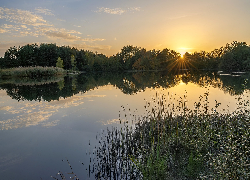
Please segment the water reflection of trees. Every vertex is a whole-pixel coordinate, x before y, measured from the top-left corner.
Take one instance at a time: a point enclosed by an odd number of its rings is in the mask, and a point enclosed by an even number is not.
[[[216,73],[195,74],[187,73],[189,74],[184,74],[182,77],[182,81],[186,83],[191,82],[197,84],[202,87],[211,86],[209,87],[217,88],[222,90],[226,93],[228,93],[231,95],[239,95],[243,93],[244,91],[245,90],[250,89],[250,82],[248,81],[249,77],[249,74],[245,74],[240,76],[229,75],[223,76],[225,75],[220,75]]]
[[[1,84],[0,87],[1,89],[6,90],[7,94],[8,95],[14,99],[19,100],[17,101],[24,100],[30,100],[28,101],[36,100],[40,101],[43,100],[48,101],[55,100],[59,100],[60,97],[64,98],[69,97],[75,94],[79,93],[76,89],[74,90],[72,84],[73,86],[73,78],[69,77],[64,77],[66,78],[60,79],[60,81],[41,84],[35,85],[37,84],[31,85],[13,84],[9,83]]]
[[[243,74],[240,76],[223,76],[213,72],[205,73],[199,72],[193,73],[187,71],[175,73],[176,74],[165,72],[152,72],[122,73],[105,73],[87,74],[83,74],[76,76],[68,76],[63,78],[43,80],[39,81],[29,80],[26,79],[22,84],[18,81],[3,82],[0,84],[0,88],[6,90],[7,94],[14,99],[19,100],[36,100],[40,101],[43,100],[48,101],[55,100],[59,100],[59,98],[66,98],[79,93],[84,93],[92,89],[107,85],[112,85],[121,90],[125,94],[134,94],[138,92],[143,91],[147,88],[156,88],[161,87],[167,89],[175,86],[182,82],[186,84],[189,83],[194,83],[201,87],[212,87],[220,89],[231,95],[238,95],[243,93],[245,89],[250,89],[249,76],[248,74]]]

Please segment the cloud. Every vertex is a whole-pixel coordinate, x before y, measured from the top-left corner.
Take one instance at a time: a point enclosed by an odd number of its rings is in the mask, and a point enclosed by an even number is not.
[[[43,27],[39,28],[36,28],[37,32],[41,34],[39,35],[43,35],[51,38],[60,39],[71,41],[84,41],[88,42],[99,41],[103,41],[106,39],[96,38],[83,38],[76,35],[79,35],[83,34],[79,32],[74,30],[67,30],[63,28],[58,28],[60,29],[53,27]]]
[[[2,28],[9,29],[15,27],[12,25],[5,24],[1,26],[4,27]]]
[[[80,37],[73,35],[70,34],[66,32],[60,31],[45,31],[44,33],[45,35],[50,37],[62,39],[72,41],[77,41],[81,39]]]
[[[82,41],[86,41],[90,42],[97,41],[104,41],[106,39],[96,38],[84,38],[86,39],[82,39]]]
[[[51,12],[52,11],[48,9],[44,9],[40,7],[35,9],[37,13],[39,13],[47,15],[53,16],[55,15]]]
[[[20,37],[30,35],[34,36],[38,36],[38,34],[37,33],[33,31],[25,25],[17,25],[3,24],[0,28],[0,33],[12,33],[10,34],[14,37]]]
[[[121,15],[127,12],[131,12],[140,11],[140,7],[133,7],[125,9],[119,8],[115,8],[111,9],[113,8],[100,7],[100,9],[99,7],[97,11],[94,12],[100,13],[104,13],[116,15]]]
[[[0,28],[0,33],[7,33],[8,31],[8,30]]]
[[[76,25],[73,26],[80,28],[82,26]]]
[[[43,25],[48,26],[52,26],[45,21],[42,17],[33,13],[32,12],[18,9],[12,9],[4,8],[0,7],[0,19],[5,19],[6,21],[18,24],[28,25],[35,26],[41,26]]]
[[[12,104],[12,106],[4,106],[0,107],[0,110],[4,111],[4,113],[14,114],[18,115],[12,119],[0,120],[0,130],[7,130],[20,128],[33,126],[40,125],[47,127],[56,126],[59,121],[59,120],[50,121],[51,116],[52,116],[60,111],[61,113],[62,109],[65,109],[79,106],[84,103],[85,99],[89,99],[94,97],[98,97],[101,98],[107,96],[105,95],[81,95],[79,94],[65,99],[61,97],[59,101],[57,101],[57,100],[49,102],[43,101],[45,102],[26,102],[16,105],[18,104]]]
[[[60,120],[53,120],[55,121],[47,122],[42,124],[43,127],[52,127],[57,125],[59,121]]]
[[[6,32],[10,33],[14,37],[21,37],[29,35],[38,37],[41,33],[38,31],[34,31],[34,28],[41,27],[50,27],[54,26],[50,24],[41,16],[37,15],[32,12],[18,9],[12,9],[4,8],[0,7],[0,19],[4,19],[6,22],[15,23],[13,24],[3,24],[1,27],[2,31],[0,32],[4,33]]]
[[[103,38],[96,38],[88,36],[87,34],[84,38],[81,32],[74,30],[70,30],[62,28],[56,28],[52,23],[48,22],[41,16],[36,14],[37,13],[48,15],[53,15],[49,9],[36,8],[34,12],[18,9],[12,9],[0,7],[0,19],[5,20],[5,24],[0,25],[0,34],[5,34],[12,37],[23,37],[27,36],[40,37],[46,37],[50,39],[49,41],[53,41],[54,42],[59,40],[64,41],[63,44],[67,44],[67,42],[73,42],[76,44],[81,44],[81,46],[90,50],[110,50],[111,46],[105,45],[92,44],[95,42],[102,41],[106,40]],[[16,41],[10,45],[4,49],[0,47],[0,55],[4,54],[5,50],[14,45],[18,45]],[[2,40],[0,46],[6,46]],[[90,45],[84,44],[88,42],[91,43]],[[19,45],[24,44],[19,42],[18,46]]]
[[[0,29],[0,33],[4,33],[11,32],[13,37],[19,37],[28,36],[28,35],[37,37],[40,36],[45,36],[51,38],[59,39],[69,41],[83,41],[88,42],[99,41],[103,41],[106,39],[98,38],[83,38],[79,36],[79,35],[83,34],[81,32],[73,30],[67,30],[63,28],[56,28],[51,24],[46,21],[43,17],[35,14],[29,11],[19,10],[21,9],[12,9],[4,8],[0,7],[0,19],[4,19],[8,22],[15,23],[15,25],[6,24],[2,25]],[[53,15],[50,10],[47,9],[37,8],[36,11],[47,15]]]
[[[103,12],[109,14],[117,14],[121,15],[121,14],[125,13],[125,10],[123,10],[120,8],[111,9],[109,8],[102,7],[100,8],[97,9],[99,10],[95,11],[99,13]]]
[[[99,44],[94,45],[80,44],[72,44],[72,46],[78,48],[79,49],[83,49],[98,50],[110,50],[111,46],[107,45],[97,45]]]
[[[28,27],[25,25],[21,25],[19,26],[25,29]]]
[[[4,111],[2,110],[8,111],[13,108],[9,106],[2,106],[1,108],[0,106],[0,110],[1,110]]]
[[[104,125],[118,124],[122,124],[128,120],[124,119],[111,119],[109,120],[102,120],[98,122],[100,122]]]
[[[132,11],[133,12],[137,11],[141,11],[141,8],[139,7],[132,7],[127,9],[129,10],[127,11]]]

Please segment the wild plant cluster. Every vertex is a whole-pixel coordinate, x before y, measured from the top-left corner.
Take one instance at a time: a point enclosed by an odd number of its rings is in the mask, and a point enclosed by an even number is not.
[[[186,93],[183,97],[176,98],[171,95],[157,95],[150,101],[145,103],[145,115],[132,115],[131,111],[122,106],[122,111],[119,117],[120,125],[103,131],[95,138],[100,142],[93,151],[88,153],[90,160],[85,172],[93,179],[150,179],[179,179],[183,180],[196,179],[250,179],[250,135],[249,102],[242,97],[238,97],[237,109],[232,112],[219,111],[220,103],[216,103],[215,107],[209,108],[209,92],[205,92],[200,101],[195,103],[193,109],[187,107]],[[67,160],[72,172],[70,172],[70,179],[80,179],[73,171],[71,166]],[[67,179],[63,173],[59,171],[58,175],[63,179]],[[174,104],[173,100],[176,100]]]
[[[50,76],[57,75],[66,74],[66,72],[64,69],[56,67],[47,67],[35,66],[33,67],[22,67],[14,68],[4,69],[0,69],[0,78],[15,77],[32,77],[30,78],[36,77],[34,78],[45,76]]]
[[[216,110],[219,104],[209,110],[208,101],[208,92],[203,95],[205,101],[195,103],[193,110],[187,108],[185,96],[178,101],[177,104],[169,103],[169,97],[162,95],[158,95],[145,105],[146,114],[142,116],[131,115],[132,123],[127,120],[128,116],[125,113],[125,119],[120,118],[121,123],[124,122],[124,125],[120,127],[114,127],[110,130],[104,131],[99,140],[99,146],[94,151],[95,156],[92,159],[92,168],[90,173],[94,174],[96,179],[250,179],[250,124],[248,107],[250,102],[241,99],[238,105],[238,109],[231,113],[220,113]]]

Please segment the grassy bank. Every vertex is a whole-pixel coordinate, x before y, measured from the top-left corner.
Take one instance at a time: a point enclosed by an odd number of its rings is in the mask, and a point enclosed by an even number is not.
[[[0,78],[20,77],[29,77],[33,78],[38,77],[49,76],[62,75],[67,73],[67,71],[61,68],[55,67],[45,67],[37,66],[35,67],[22,67],[16,68],[4,69],[0,69]]]

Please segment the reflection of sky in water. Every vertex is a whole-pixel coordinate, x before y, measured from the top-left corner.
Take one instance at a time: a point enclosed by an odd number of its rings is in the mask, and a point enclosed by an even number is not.
[[[1,130],[6,130],[37,125],[41,124],[46,127],[55,126],[59,120],[48,121],[50,117],[58,113],[63,114],[62,109],[67,109],[72,107],[76,107],[84,103],[84,99],[90,99],[94,97],[103,97],[106,95],[76,95],[66,99],[61,99],[58,101],[45,102],[29,101],[28,102],[22,101],[18,102],[14,101],[9,101],[8,97],[1,96],[2,103],[6,102],[4,105],[0,106],[0,111],[4,119],[0,121],[1,125]],[[10,115],[15,117],[12,118],[8,118]]]
[[[96,135],[109,126],[114,126],[119,125],[119,110],[121,113],[121,120],[130,119],[132,114],[142,115],[145,111],[144,106],[146,101],[150,101],[155,96],[156,91],[160,94],[165,94],[170,93],[168,97],[170,102],[176,102],[174,98],[178,100],[186,94],[189,108],[193,107],[194,102],[198,101],[200,96],[209,90],[209,108],[215,107],[215,100],[223,104],[220,107],[228,109],[227,105],[229,104],[230,111],[235,110],[237,99],[222,91],[211,87],[205,88],[201,88],[191,83],[186,84],[182,83],[172,88],[165,90],[161,88],[156,90],[147,88],[144,92],[138,93],[134,95],[125,95],[118,89],[110,85],[97,88],[84,94],[78,94],[68,98],[57,101],[46,102],[30,101],[17,101],[12,99],[6,95],[5,91],[0,90],[0,141],[1,145],[0,154],[0,176],[4,179],[49,179],[50,175],[54,175],[60,170],[65,172],[70,170],[66,163],[62,163],[62,159],[69,159],[76,173],[80,177],[84,177],[85,171],[89,158],[85,151],[93,150]],[[81,162],[84,162],[85,166],[81,166]],[[90,139],[91,146],[88,145]]]

